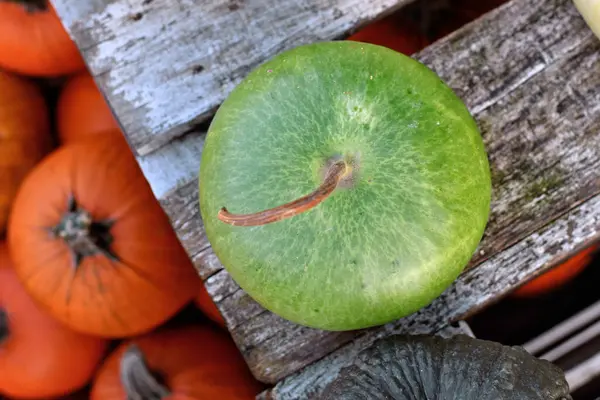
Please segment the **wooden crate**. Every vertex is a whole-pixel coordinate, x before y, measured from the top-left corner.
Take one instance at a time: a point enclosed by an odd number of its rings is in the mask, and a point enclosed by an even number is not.
[[[465,272],[431,305],[410,316],[377,328],[347,332],[329,332],[298,326],[263,309],[236,285],[215,256],[205,235],[197,203],[197,175],[207,122],[228,94],[252,68],[284,50],[306,43],[342,38],[360,26],[412,2],[408,0],[100,0],[52,0],[62,20],[80,48],[91,71],[118,118],[141,167],[225,319],[233,337],[256,378],[278,386],[270,394],[278,399],[309,398],[321,389],[339,365],[376,339],[394,333],[435,333],[501,297],[525,281],[551,267],[597,238],[600,230],[600,69],[600,41],[593,35],[570,0],[512,0],[413,56],[436,72],[463,99],[480,126],[489,156],[493,177],[492,213],[484,238]]]

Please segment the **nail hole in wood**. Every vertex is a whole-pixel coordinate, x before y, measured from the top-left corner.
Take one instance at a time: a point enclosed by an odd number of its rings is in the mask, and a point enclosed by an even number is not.
[[[132,15],[128,18],[132,21],[138,21],[142,19],[143,17],[143,13],[139,12],[137,13]]]

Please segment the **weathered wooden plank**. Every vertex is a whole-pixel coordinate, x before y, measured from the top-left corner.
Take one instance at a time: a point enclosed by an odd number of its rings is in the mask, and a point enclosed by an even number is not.
[[[491,295],[499,295],[513,285],[544,268],[596,232],[590,227],[597,226],[598,209],[594,207],[570,219],[563,239],[547,235],[537,244],[538,237],[548,224],[600,192],[600,76],[594,67],[598,63],[600,47],[569,0],[516,0],[415,56],[434,69],[465,100],[480,125],[489,154],[493,175],[493,197],[491,218],[483,240],[471,263],[472,267],[491,257],[500,260],[492,265],[501,269],[500,276],[490,275],[487,282]],[[221,266],[204,237],[197,207],[196,181],[191,182],[164,196],[163,205],[171,217],[186,248],[191,254],[203,277],[210,277],[206,286],[217,302],[237,343],[257,377],[272,383],[304,367],[357,337],[381,332],[380,328],[359,332],[324,332],[295,325],[264,310],[238,288]],[[481,306],[492,297],[477,298],[473,289],[463,285],[473,307]],[[510,256],[511,247],[524,243],[533,246],[528,254],[526,247],[518,255],[526,265]],[[423,330],[437,329],[437,322],[452,315],[434,314]],[[194,133],[179,143],[201,143],[203,135]],[[175,151],[169,146],[147,157],[156,157],[164,151]],[[154,176],[150,168],[146,167],[147,176]],[[493,290],[496,281],[502,285]],[[439,301],[449,301],[443,295]],[[576,231],[585,228],[584,234]]]
[[[302,380],[295,376],[289,378],[279,383],[274,387],[265,391],[256,397],[259,400],[299,400],[312,398],[321,393],[326,386],[334,380],[342,369],[352,364],[353,361],[360,351],[374,343],[377,337],[371,336],[368,341],[368,345],[365,343],[347,346],[344,352],[336,353],[327,359],[327,363],[317,363],[310,366],[302,373]],[[470,329],[464,322],[460,325],[448,325],[433,334],[447,338],[460,334],[472,336]]]
[[[259,1],[225,0],[52,0],[63,22],[81,50],[91,71],[111,104],[137,154],[145,156],[210,116],[227,95],[252,68],[283,50],[301,44],[336,38],[371,20],[394,10],[413,0],[271,0]]]

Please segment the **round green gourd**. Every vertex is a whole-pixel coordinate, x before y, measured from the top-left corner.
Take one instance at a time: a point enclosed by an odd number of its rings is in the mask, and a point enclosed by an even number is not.
[[[284,318],[303,325],[330,330],[347,330],[379,325],[415,312],[441,294],[457,277],[469,261],[482,236],[489,214],[491,185],[488,160],[478,128],[462,101],[426,66],[406,56],[383,47],[348,41],[307,44],[282,53],[252,71],[232,92],[218,110],[210,126],[201,160],[199,192],[201,213],[208,238],[218,258],[237,283],[261,305]],[[321,193],[308,200],[306,209],[282,220],[280,213],[267,224],[261,212],[303,197],[325,184],[333,193]],[[251,226],[236,226],[243,221]]]

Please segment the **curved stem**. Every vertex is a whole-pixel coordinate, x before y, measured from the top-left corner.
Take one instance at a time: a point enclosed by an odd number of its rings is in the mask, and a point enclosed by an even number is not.
[[[322,202],[331,195],[344,175],[346,174],[347,166],[344,161],[337,161],[330,166],[323,182],[315,191],[296,200],[271,209],[249,214],[232,214],[224,207],[218,212],[218,218],[223,222],[236,226],[257,226],[275,222],[300,214],[313,208]]]
[[[8,316],[5,309],[0,308],[0,344],[2,344],[8,337],[10,333],[9,326],[9,321]]]
[[[145,361],[143,354],[137,345],[131,344],[123,354],[120,361],[120,379],[122,384],[126,391],[127,400],[160,400],[172,394],[169,389],[159,381],[149,369]]]
[[[101,254],[113,260],[117,260],[116,255],[112,253],[110,248],[113,238],[110,232],[112,221],[94,221],[90,213],[79,206],[72,196],[69,200],[68,210],[63,216],[60,222],[54,227],[51,230],[55,237],[60,238],[65,241],[72,253],[73,264],[74,268],[78,267],[83,258],[94,255]]]

